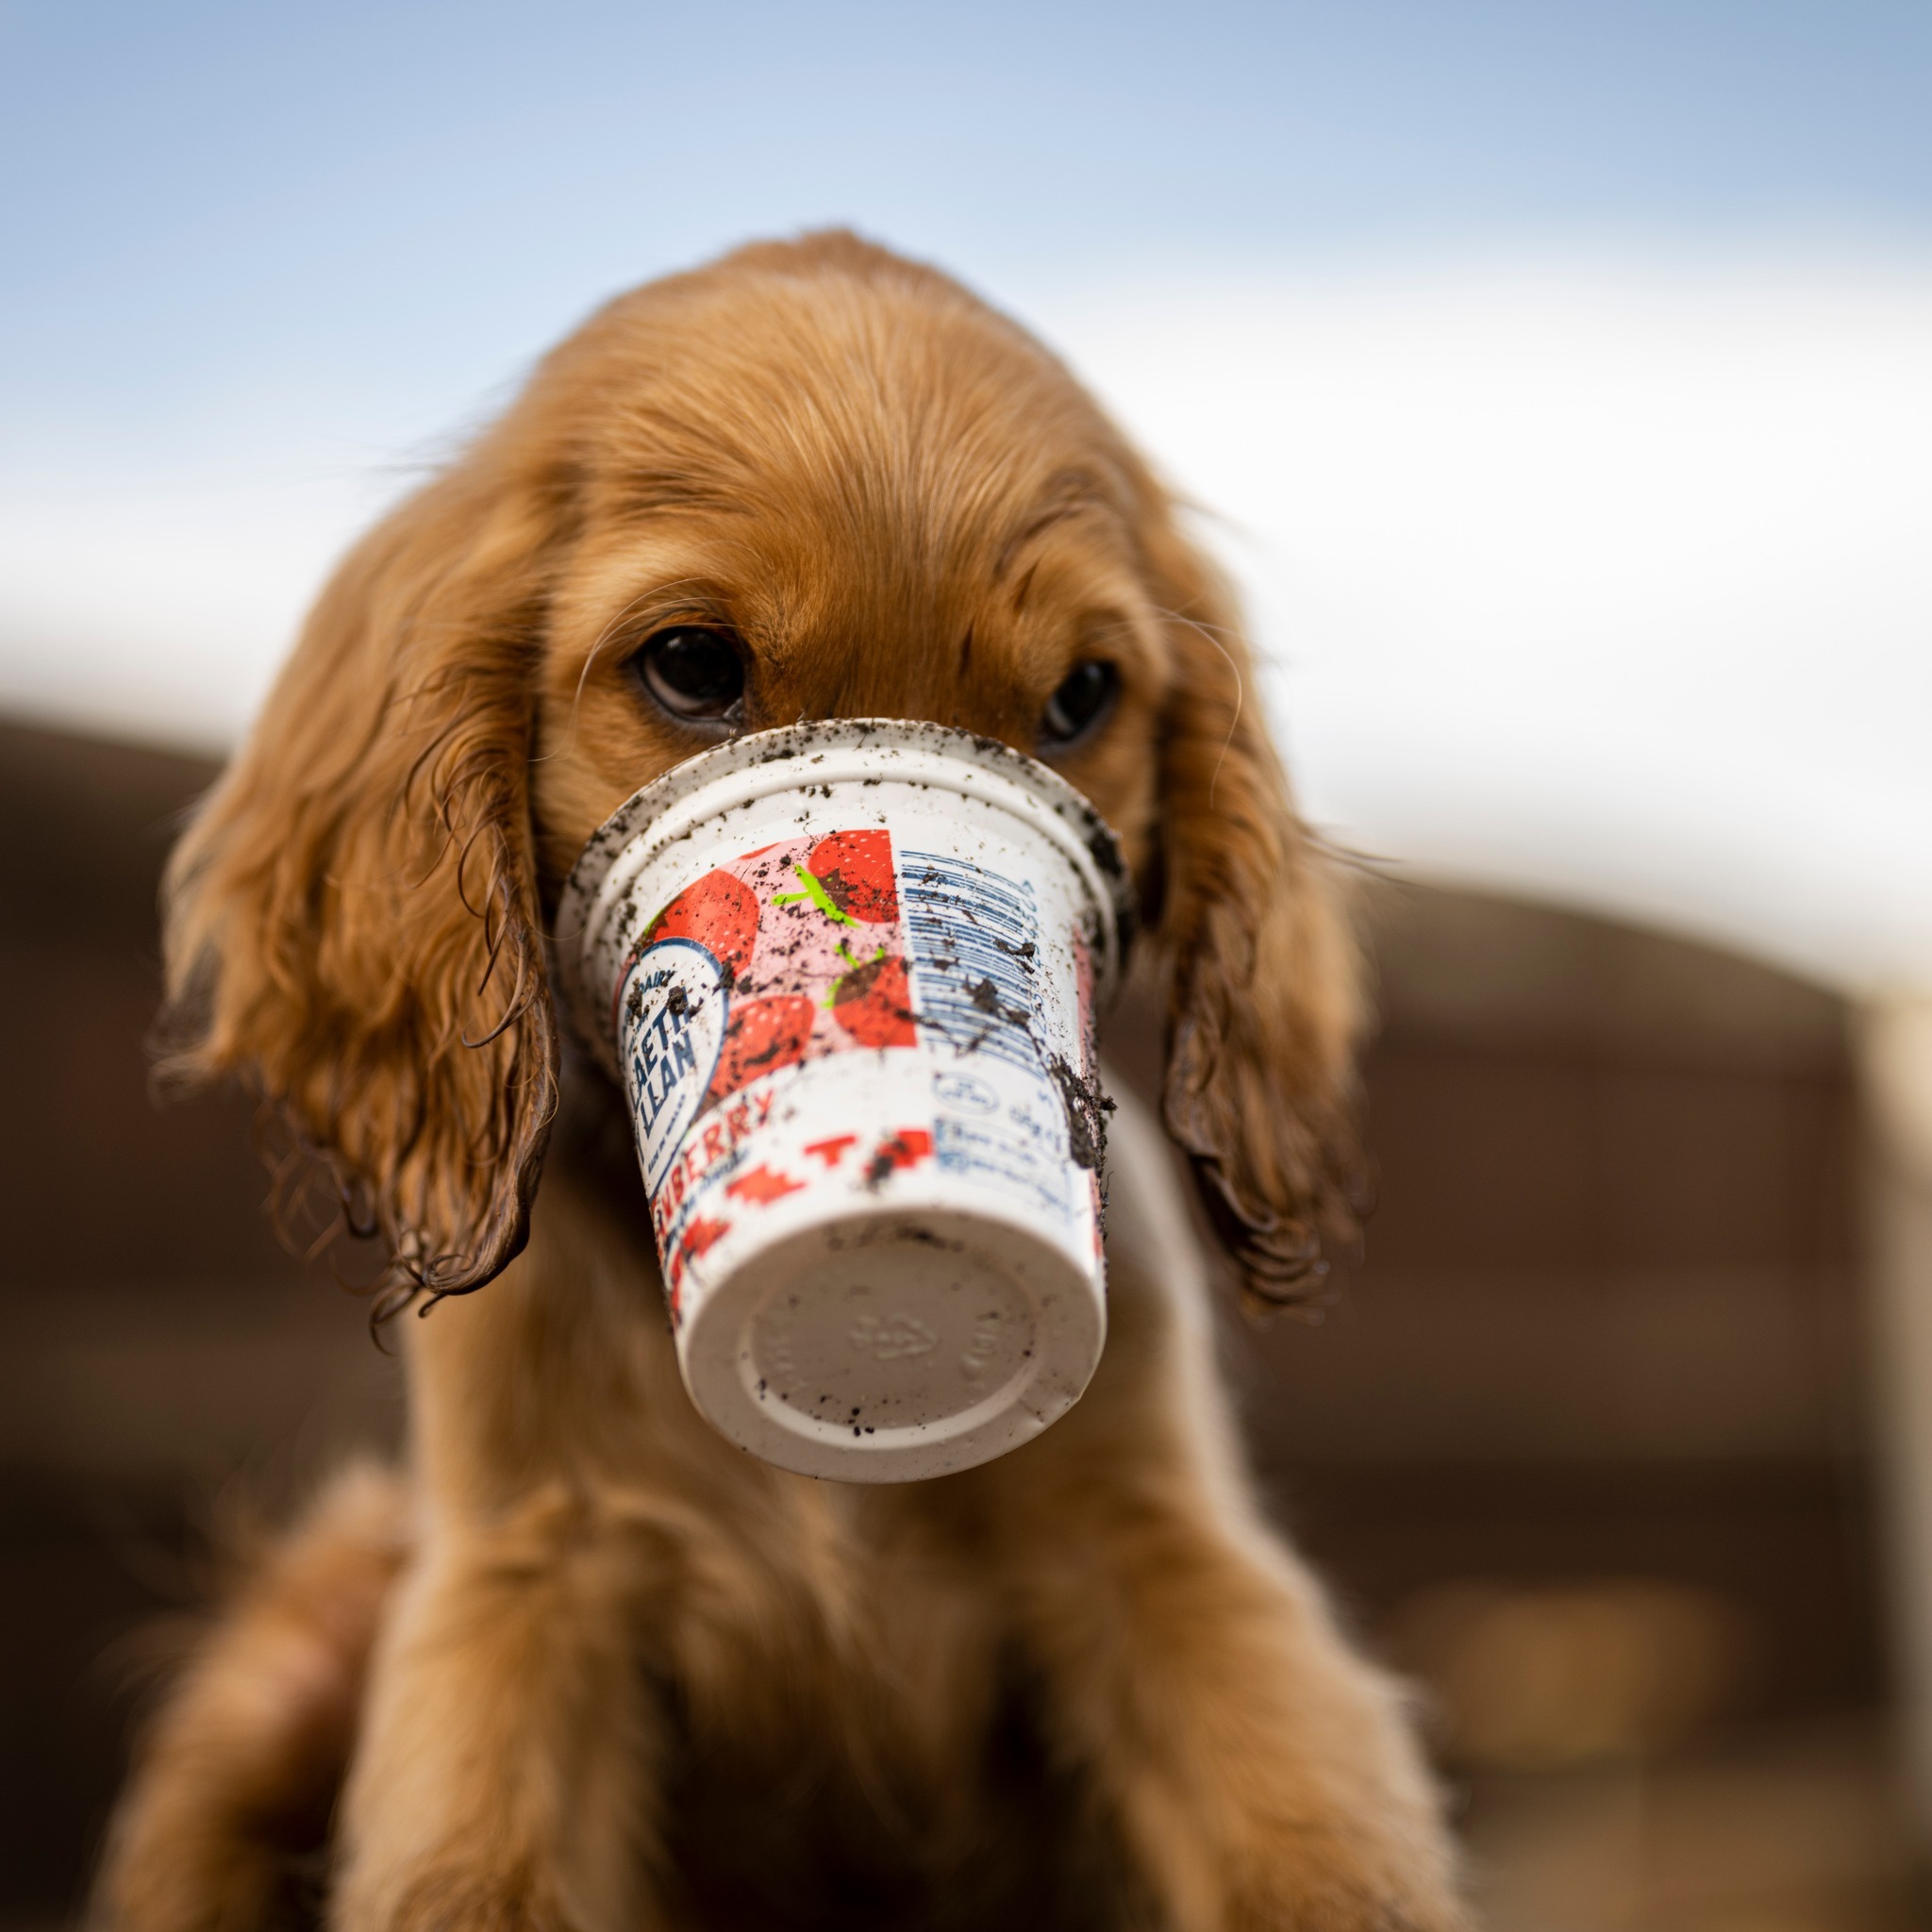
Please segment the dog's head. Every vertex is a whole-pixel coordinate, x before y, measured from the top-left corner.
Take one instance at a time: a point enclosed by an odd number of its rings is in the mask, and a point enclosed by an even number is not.
[[[1165,1117],[1253,1293],[1285,1301],[1319,1268],[1323,1235],[1347,1224],[1353,958],[1325,869],[1294,814],[1227,598],[1143,464],[1051,355],[944,277],[839,234],[752,249],[616,300],[550,357],[503,420],[355,548],[321,598],[255,732],[181,843],[170,873],[167,943],[177,1067],[193,1075],[245,1070],[333,1171],[349,1221],[387,1239],[401,1291],[463,1292],[491,1279],[522,1246],[558,1091],[558,1036],[540,935],[558,886],[593,829],[637,787],[725,734],[824,716],[929,718],[998,737],[1056,765],[1121,831],[1167,976]]]

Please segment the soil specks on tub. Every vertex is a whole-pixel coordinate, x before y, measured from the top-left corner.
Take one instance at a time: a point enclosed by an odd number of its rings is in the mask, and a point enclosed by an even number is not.
[[[893,1230],[890,1238],[904,1242],[934,1248],[943,1252],[958,1253],[964,1251],[964,1242],[958,1240],[950,1240],[919,1224],[909,1224]]]
[[[932,1136],[925,1129],[908,1127],[887,1135],[879,1141],[862,1174],[862,1185],[870,1191],[875,1191],[893,1172],[914,1167],[933,1155]]]
[[[1113,1101],[1106,1095],[1096,1075],[1083,1077],[1074,1071],[1060,1055],[1055,1054],[1048,1062],[1048,1071],[1059,1091],[1068,1125],[1070,1157],[1079,1168],[1098,1171],[1104,1159],[1107,1141],[1106,1115],[1117,1109]]]
[[[1031,1016],[1025,1008],[1002,1005],[998,996],[998,990],[991,978],[983,978],[977,984],[967,987],[968,995],[974,1008],[981,1013],[1017,1024],[1025,1024]]]

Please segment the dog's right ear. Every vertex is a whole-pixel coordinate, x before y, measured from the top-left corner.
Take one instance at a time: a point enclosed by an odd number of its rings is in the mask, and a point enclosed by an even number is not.
[[[568,495],[487,444],[397,509],[349,555],[319,601],[252,734],[175,849],[165,883],[164,1072],[196,1080],[241,1073],[282,1110],[300,1142],[329,1165],[350,1225],[386,1240],[391,1262],[381,1309],[481,1287],[521,1250],[558,1091],[558,1042],[540,932],[528,799],[534,687],[551,571]]]

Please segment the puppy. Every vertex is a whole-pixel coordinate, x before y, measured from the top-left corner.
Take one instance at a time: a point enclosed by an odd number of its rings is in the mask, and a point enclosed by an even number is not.
[[[344,1929],[848,1926],[1449,1928],[1460,1923],[1443,1830],[1393,1689],[1347,1649],[1309,1577],[1264,1525],[1239,1465],[1205,1330],[1202,1271],[1155,1126],[1125,1106],[1114,1133],[1108,1345],[1090,1392],[1037,1441],[971,1473],[906,1487],[845,1488],[781,1474],[719,1440],[681,1391],[620,1096],[562,1052],[543,940],[560,884],[591,832],[639,786],[730,733],[842,714],[934,720],[997,737],[1057,766],[1119,828],[1138,881],[1167,1008],[1163,1115],[1252,1299],[1289,1299],[1348,1222],[1352,952],[1267,738],[1230,606],[1144,466],[1051,355],[946,278],[839,233],[751,249],[616,300],[552,355],[502,421],[356,547],[324,593],[255,731],[181,842],[169,877],[167,949],[178,1071],[254,1080],[335,1179],[347,1224],[386,1242],[411,1391],[407,1471],[355,1470],[330,1488],[229,1608],[150,1730],[95,1892],[99,1924],[153,1932],[261,1926],[291,1908],[291,1869],[325,1841],[327,1920]]]

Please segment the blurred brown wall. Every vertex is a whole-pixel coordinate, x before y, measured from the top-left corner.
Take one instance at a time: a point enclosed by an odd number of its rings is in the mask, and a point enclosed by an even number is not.
[[[263,1212],[265,1174],[251,1147],[251,1107],[240,1096],[161,1109],[151,1095],[144,1045],[158,992],[154,911],[160,865],[180,812],[214,775],[202,761],[0,724],[0,1064],[8,1069],[0,1148],[8,1213],[0,1283],[0,1924],[51,1923],[70,1907],[116,1775],[157,1619],[194,1612],[207,1598],[206,1532],[248,1492],[272,1505],[337,1441],[394,1427],[391,1367],[370,1347],[360,1309],[283,1251]]]
[[[1541,908],[1403,887],[1382,894],[1373,925],[1387,1023],[1365,1065],[1380,1195],[1362,1265],[1320,1329],[1281,1324],[1258,1341],[1250,1415],[1258,1456],[1280,1481],[1287,1512],[1377,1620],[1432,1583],[1457,1577],[1531,1585],[1661,1578],[1704,1590],[1737,1608],[1755,1654],[1750,1692],[1733,1701],[1734,1717],[1870,1704],[1881,1694],[1860,1310],[1855,1266],[1855,1104],[1841,1003],[1765,968],[1689,943]]]

